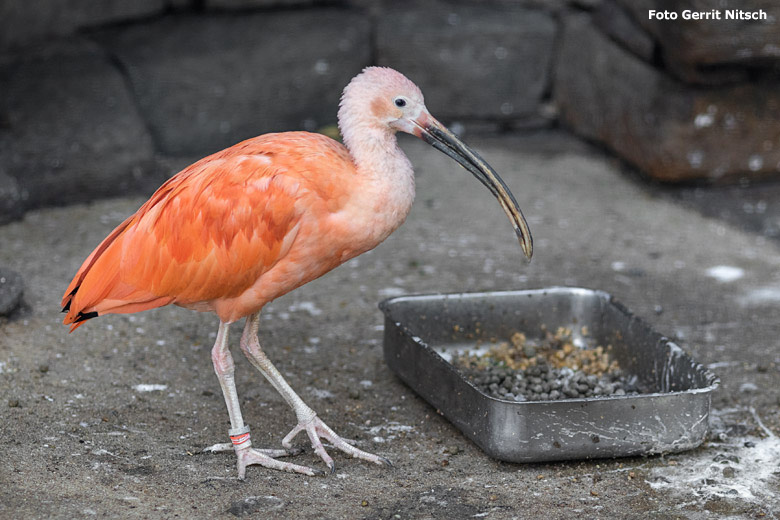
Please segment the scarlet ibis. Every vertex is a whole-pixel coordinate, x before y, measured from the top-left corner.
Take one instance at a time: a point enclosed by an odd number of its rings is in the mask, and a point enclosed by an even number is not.
[[[265,354],[257,337],[260,310],[268,303],[381,243],[407,218],[414,196],[414,169],[396,142],[396,131],[413,134],[454,159],[489,189],[511,220],[526,257],[532,257],[532,238],[517,202],[498,174],[483,159],[428,113],[420,88],[400,73],[389,68],[369,67],[352,79],[343,92],[337,117],[344,144],[319,134],[303,132],[272,133],[246,140],[198,161],[166,181],[139,210],[114,229],[86,259],[65,291],[62,305],[72,332],[90,318],[115,313],[132,313],[171,304],[217,314],[220,323],[211,356],[223,392],[230,418],[229,443],[215,445],[214,450],[235,450],[239,478],[244,479],[248,464],[310,475],[322,472],[276,459],[293,453],[291,440],[305,430],[316,453],[333,472],[335,464],[322,445],[321,437],[348,455],[379,464],[389,463],[385,458],[365,452],[335,434],[293,390]],[[228,327],[243,317],[247,317],[240,343],[241,350],[293,409],[298,423],[282,441],[283,450],[252,449],[248,425],[244,423],[234,381],[234,364],[228,345]]]

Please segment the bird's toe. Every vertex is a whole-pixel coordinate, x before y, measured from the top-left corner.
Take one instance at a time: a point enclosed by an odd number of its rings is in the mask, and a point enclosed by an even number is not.
[[[309,467],[280,461],[261,450],[256,450],[251,448],[247,448],[236,452],[238,460],[238,475],[241,480],[245,479],[246,467],[250,465],[259,465],[271,469],[314,476],[318,474],[318,470],[315,470]],[[277,450],[283,451],[286,456],[287,450]]]
[[[393,463],[387,458],[378,455],[378,459],[374,462],[376,462],[376,464],[383,465],[389,467],[394,467]]]

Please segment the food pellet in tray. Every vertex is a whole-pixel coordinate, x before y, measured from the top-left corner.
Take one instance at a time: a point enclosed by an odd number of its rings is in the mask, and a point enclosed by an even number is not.
[[[615,360],[611,360],[609,355],[610,347],[599,346],[582,348],[575,346],[570,329],[560,328],[554,333],[546,332],[544,339],[536,342],[527,340],[523,333],[515,333],[509,341],[498,343],[482,355],[466,354],[454,358],[454,363],[470,381],[486,394],[496,398],[514,401],[534,401],[631,395],[642,393],[636,377],[624,374]],[[582,329],[581,334],[587,337],[587,329]]]

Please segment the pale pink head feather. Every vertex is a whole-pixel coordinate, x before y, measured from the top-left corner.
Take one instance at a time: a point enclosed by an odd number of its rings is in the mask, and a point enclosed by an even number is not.
[[[397,129],[390,124],[403,115],[402,110],[394,105],[394,100],[399,97],[405,97],[410,106],[418,106],[420,110],[425,110],[423,94],[416,85],[402,74],[390,68],[384,67],[367,67],[350,81],[343,91],[338,112],[339,128],[348,148],[353,149],[352,143],[369,138],[384,140],[395,133]]]

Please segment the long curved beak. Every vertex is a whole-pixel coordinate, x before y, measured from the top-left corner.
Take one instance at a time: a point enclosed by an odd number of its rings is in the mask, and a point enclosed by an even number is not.
[[[455,135],[427,112],[423,112],[419,117],[412,121],[414,126],[412,133],[456,161],[479,180],[496,198],[512,223],[525,256],[530,260],[533,252],[533,241],[528,225],[516,200],[507,186],[495,170],[476,153],[464,143]]]

